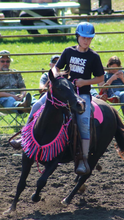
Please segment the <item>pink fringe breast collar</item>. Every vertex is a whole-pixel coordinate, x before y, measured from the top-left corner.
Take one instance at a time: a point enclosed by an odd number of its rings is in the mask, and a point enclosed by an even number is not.
[[[41,106],[41,108],[35,113],[34,118],[30,123],[23,127],[21,131],[22,145],[23,150],[29,158],[32,158],[34,155],[34,160],[36,160],[38,164],[39,159],[41,161],[47,162],[45,161],[50,161],[54,158],[58,156],[62,151],[63,153],[64,148],[68,143],[69,139],[68,134],[68,127],[72,118],[69,118],[65,124],[62,124],[61,128],[56,138],[51,142],[47,144],[42,146],[40,145],[39,144],[34,137],[33,132],[33,128],[41,112],[43,111],[44,107],[45,106]]]

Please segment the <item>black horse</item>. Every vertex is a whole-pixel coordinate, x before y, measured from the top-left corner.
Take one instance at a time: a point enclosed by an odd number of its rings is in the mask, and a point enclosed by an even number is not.
[[[24,135],[22,142],[22,146],[24,151],[22,157],[22,173],[17,187],[17,191],[13,202],[11,207],[10,207],[9,211],[15,211],[17,202],[21,193],[24,189],[26,185],[26,179],[30,171],[31,167],[35,160],[40,162],[41,164],[45,165],[45,169],[40,177],[37,182],[37,187],[36,192],[32,196],[32,200],[37,203],[40,199],[40,195],[41,190],[46,184],[48,178],[54,171],[56,169],[59,162],[69,162],[74,159],[72,154],[70,153],[70,149],[68,145],[69,140],[66,128],[67,128],[70,121],[71,114],[70,113],[70,108],[81,114],[84,110],[84,104],[79,98],[74,91],[73,85],[67,79],[60,77],[55,79],[50,71],[51,86],[48,92],[48,97],[44,109],[37,118],[34,124],[33,131],[33,138],[31,139],[30,134],[28,138],[26,131],[26,129],[22,130],[22,136]],[[98,99],[94,98],[95,101],[98,105],[103,117],[103,121],[100,122],[96,119],[92,119],[91,128],[91,134],[93,133],[93,136],[91,135],[91,143],[88,161],[90,166],[91,171],[90,174],[84,175],[79,178],[77,184],[73,190],[68,197],[63,200],[63,203],[68,204],[70,203],[73,197],[77,192],[81,186],[90,176],[100,157],[102,156],[110,142],[115,137],[120,150],[124,152],[124,126],[120,119],[116,110],[103,101]],[[63,125],[65,125],[64,129],[63,129],[66,141],[60,135],[58,139],[60,142],[58,149],[55,142],[57,136]],[[36,143],[34,144],[32,140],[35,140]],[[30,131],[30,123],[28,128]],[[38,142],[38,147],[35,146]],[[48,147],[46,151],[46,146]],[[32,131],[28,132],[31,133]],[[68,159],[67,154],[69,157]]]
[[[37,189],[36,193],[32,196],[32,200],[37,203],[40,199],[39,194],[41,190],[45,185],[49,176],[53,173],[57,166],[59,162],[66,162],[72,160],[72,154],[70,154],[69,137],[68,133],[70,129],[72,122],[72,115],[71,110],[81,114],[85,111],[85,103],[76,93],[74,89],[74,85],[69,81],[63,77],[54,78],[52,71],[50,69],[49,73],[49,77],[51,81],[47,95],[47,99],[45,104],[45,108],[43,105],[35,116],[33,120],[26,126],[23,128],[21,132],[25,137],[22,138],[22,144],[25,149],[22,155],[22,172],[19,183],[18,183],[16,195],[13,202],[11,208],[7,211],[13,211],[16,209],[16,205],[19,197],[21,193],[24,189],[26,185],[26,179],[34,162],[35,161],[44,165],[45,169],[42,175],[37,182]],[[33,137],[29,136],[28,131],[31,131],[30,127],[32,127],[33,133]],[[37,143],[32,143],[32,138],[36,140]],[[28,149],[29,149],[28,153],[24,153],[27,152],[27,147]],[[32,151],[36,151],[33,153],[32,155]],[[31,149],[31,155],[30,152],[30,147]],[[30,146],[26,147],[28,146],[28,142]],[[23,143],[26,141],[27,143]]]

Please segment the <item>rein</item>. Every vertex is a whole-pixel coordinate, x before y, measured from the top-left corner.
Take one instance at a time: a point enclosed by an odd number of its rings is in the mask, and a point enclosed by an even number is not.
[[[79,87],[76,87],[77,90],[77,94],[79,95]],[[78,79],[74,79],[72,83],[76,86],[75,83],[75,81]]]

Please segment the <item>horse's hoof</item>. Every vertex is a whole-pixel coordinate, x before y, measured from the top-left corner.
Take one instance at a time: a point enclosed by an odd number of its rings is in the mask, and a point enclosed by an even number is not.
[[[10,214],[11,212],[16,210],[16,207],[12,205],[10,208],[3,212],[3,215]]]
[[[4,215],[11,213],[11,208],[9,208],[9,209],[3,212],[3,216]]]
[[[39,202],[41,198],[40,196],[36,196],[36,194],[33,194],[32,197],[32,201],[35,202]]]
[[[79,188],[79,192],[81,193],[84,193],[86,189],[86,185],[85,184],[81,184],[83,185]]]
[[[69,206],[68,205],[67,201],[66,203],[66,198],[64,198],[61,202],[61,204],[65,207]]]

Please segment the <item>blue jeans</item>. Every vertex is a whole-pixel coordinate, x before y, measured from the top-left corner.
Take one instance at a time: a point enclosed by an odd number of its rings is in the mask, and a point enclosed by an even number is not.
[[[12,97],[1,97],[0,100],[0,105],[4,107],[17,107],[20,103],[21,102],[17,101]],[[18,113],[18,110],[11,110],[11,113]]]
[[[37,101],[32,107],[29,117],[29,119],[32,119],[34,113],[46,102],[47,93],[46,93],[42,96],[41,97],[38,101],[37,99]]]
[[[81,94],[80,97],[85,100],[86,104],[86,109],[84,113],[80,115],[78,114],[76,114],[77,120],[77,122],[79,130],[81,137],[81,139],[85,139],[89,140],[90,138],[90,117],[91,109],[90,107],[91,103],[90,99],[90,95],[85,94]]]
[[[25,100],[24,99],[20,102],[21,101],[17,101],[12,97],[1,97],[0,100],[0,105],[4,107],[16,107],[21,103]],[[12,111],[8,111],[12,113],[17,113],[21,114],[24,112],[16,110],[10,110]],[[31,105],[32,105],[38,100],[36,99],[35,99],[32,95],[32,100]]]

